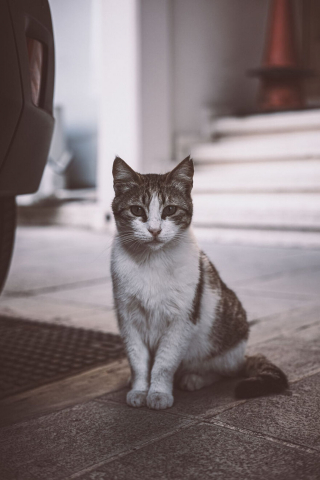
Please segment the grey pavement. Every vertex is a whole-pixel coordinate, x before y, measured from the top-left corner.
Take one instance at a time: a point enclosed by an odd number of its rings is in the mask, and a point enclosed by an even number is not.
[[[47,480],[79,478],[84,479],[245,479],[320,479],[320,250],[220,244],[199,238],[200,243],[218,269],[222,277],[239,295],[251,321],[251,335],[248,349],[249,353],[262,352],[286,371],[290,382],[290,390],[282,394],[244,401],[234,400],[233,392],[236,380],[225,380],[209,388],[190,393],[176,391],[174,407],[160,412],[129,408],[125,402],[126,389],[111,392],[66,408],[9,425],[0,429],[0,479]],[[113,309],[109,271],[110,238],[105,234],[79,230],[37,227],[19,229],[13,264],[4,294],[0,301],[0,314],[117,332]]]
[[[72,326],[96,329],[113,332],[118,332],[112,305],[112,297],[109,265],[111,238],[107,234],[93,233],[85,230],[67,229],[56,227],[20,227],[17,233],[16,244],[11,268],[6,286],[0,301],[0,314]]]

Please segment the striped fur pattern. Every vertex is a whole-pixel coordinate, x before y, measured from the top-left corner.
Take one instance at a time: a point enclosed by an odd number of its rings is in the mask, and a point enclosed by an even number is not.
[[[113,170],[115,197],[112,204],[117,230],[112,249],[111,267],[114,300],[120,331],[125,344],[131,368],[131,389],[127,396],[127,403],[134,407],[147,406],[154,409],[163,409],[173,406],[173,386],[175,382],[184,390],[196,390],[212,384],[223,376],[245,375],[249,377],[238,385],[236,395],[242,398],[279,391],[287,386],[285,374],[262,356],[245,358],[245,352],[249,329],[245,311],[235,293],[227,287],[206,255],[199,249],[192,231],[191,224],[193,210],[191,194],[194,173],[192,160],[188,157],[169,173],[162,175],[143,175],[133,171],[123,160],[117,157],[114,162]]]

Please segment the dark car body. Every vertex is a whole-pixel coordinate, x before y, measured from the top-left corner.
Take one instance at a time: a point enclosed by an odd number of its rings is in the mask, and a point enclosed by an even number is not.
[[[12,196],[35,192],[38,188],[47,159],[54,126],[54,119],[52,115],[53,107],[54,72],[54,46],[52,24],[48,0],[0,0],[0,196]]]
[[[14,241],[16,212],[15,199],[17,195],[33,193],[38,189],[47,160],[54,126],[53,109],[54,69],[54,42],[50,10],[48,0],[0,0],[0,294],[4,285],[10,264]]]

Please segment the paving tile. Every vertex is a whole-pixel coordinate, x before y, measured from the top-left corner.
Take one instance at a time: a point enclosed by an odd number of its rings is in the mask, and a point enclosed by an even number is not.
[[[249,343],[254,344],[273,338],[280,336],[285,336],[290,335],[295,331],[297,336],[299,331],[307,330],[311,326],[318,324],[319,326],[319,333],[318,338],[320,335],[320,303],[311,303],[291,309],[281,313],[260,318],[251,326],[250,332]]]
[[[320,308],[319,304],[315,304],[297,308],[280,314],[262,318],[261,320],[251,326],[247,352],[250,355],[261,353],[265,355],[273,362],[283,369],[288,376],[289,381],[294,381],[303,377],[319,371],[320,367]]]
[[[88,480],[141,480],[145,479],[162,480],[204,480],[208,479],[225,480],[261,480],[276,479],[295,480],[299,479],[308,480],[319,480],[320,459],[317,454],[306,452],[242,433],[215,426],[203,425],[198,425],[183,430],[176,434],[156,442],[138,451],[107,464],[101,465],[90,471],[76,477]]]
[[[101,311],[90,309],[90,311],[80,316],[72,316],[68,321],[67,325],[76,327],[77,328],[87,328],[101,331],[107,333],[107,332],[112,333],[119,334],[119,330],[117,322],[115,313],[113,310],[107,311]]]
[[[272,281],[275,279],[281,278],[286,275],[293,276],[298,275],[319,269],[320,267],[320,252],[318,253],[285,257],[279,261],[275,260],[270,256],[266,265],[261,265],[258,259],[254,264],[248,263],[244,266],[241,278],[238,274],[238,279],[235,279],[234,286],[255,286],[256,282]]]
[[[260,291],[269,292],[274,292],[295,295],[303,295],[319,299],[320,273],[320,267],[316,266],[315,268],[304,271],[296,272],[286,272],[272,279],[257,278],[250,283],[250,289],[258,295]]]
[[[257,345],[249,345],[247,349],[247,354],[252,355],[259,353],[263,354],[271,361],[280,367],[287,375],[290,382],[292,382],[305,376],[318,372],[320,369],[320,346],[319,335],[317,340],[308,341],[294,337],[281,337],[273,339]]]
[[[284,248],[271,248],[237,245],[221,245],[210,242],[201,242],[200,245],[210,258],[225,281],[230,283],[230,287],[243,286],[251,286],[257,279],[271,276],[271,277],[280,275],[287,271],[295,271],[301,269],[313,268],[320,265],[320,250],[308,250]]]
[[[260,295],[255,292],[252,294],[245,293],[239,287],[235,287],[235,291],[247,313],[248,320],[253,320],[268,316],[285,312],[299,306],[308,304],[308,302],[312,302],[312,300],[292,297],[290,298],[273,298],[266,295]]]
[[[221,259],[228,258],[232,263],[237,260],[240,261],[243,259],[260,260],[262,263],[267,256],[271,256],[277,260],[281,258],[302,255],[307,252],[308,254],[313,253],[319,253],[318,250],[305,250],[297,248],[284,248],[247,245],[227,244],[221,244],[203,240],[200,237],[199,244],[217,263]]]
[[[320,450],[320,374],[316,374],[300,381],[292,386],[292,396],[286,396],[275,395],[270,397],[261,398],[249,401],[217,416],[214,418],[226,423],[241,428],[245,428],[257,432],[261,432],[267,435],[279,438],[286,441]]]
[[[294,338],[298,338],[302,340],[310,341],[314,343],[320,341],[319,336],[320,338],[320,322],[318,321],[313,324],[309,323],[311,324],[302,325],[297,329],[293,331],[290,335]]]
[[[111,240],[109,236],[83,230],[69,229],[50,227],[18,227],[16,237],[16,241],[12,263],[7,282],[5,292],[18,292],[27,290],[53,286],[105,277],[109,277],[109,264]]]
[[[118,333],[118,329],[114,311],[109,309],[98,306],[95,307],[64,302],[60,302],[56,300],[38,296],[23,298],[11,298],[1,297],[0,302],[0,315],[21,318],[70,326],[101,330],[107,332]]]
[[[87,284],[91,281],[105,281],[110,277],[109,270],[109,261],[108,259],[98,265],[93,264],[91,259],[86,259],[80,256],[76,259],[68,259],[68,253],[64,255],[61,251],[59,255],[51,256],[50,260],[46,258],[35,260],[35,265],[29,265],[28,262],[18,264],[15,260],[10,271],[4,294],[8,294],[41,290],[51,288],[56,288],[60,286],[79,284]]]
[[[93,306],[91,307],[99,306],[109,308],[109,309],[113,307],[113,299],[111,279],[109,281],[102,284],[90,286],[85,286],[77,288],[60,290],[53,293],[37,295],[39,299],[44,298],[53,301],[80,305]]]
[[[7,480],[36,480],[68,478],[76,471],[86,468],[111,456],[169,432],[187,423],[184,419],[160,412],[143,411],[114,404],[103,404],[95,402],[89,402],[24,423],[0,429],[0,478]]]

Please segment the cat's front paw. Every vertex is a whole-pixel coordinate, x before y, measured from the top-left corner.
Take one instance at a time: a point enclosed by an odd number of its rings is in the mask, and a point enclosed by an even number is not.
[[[147,397],[147,406],[152,409],[156,409],[156,410],[169,408],[173,406],[174,399],[173,395],[169,394],[170,393],[156,392],[149,392],[148,396]]]
[[[129,406],[136,407],[141,407],[146,405],[147,391],[131,390],[127,393],[126,401]]]

